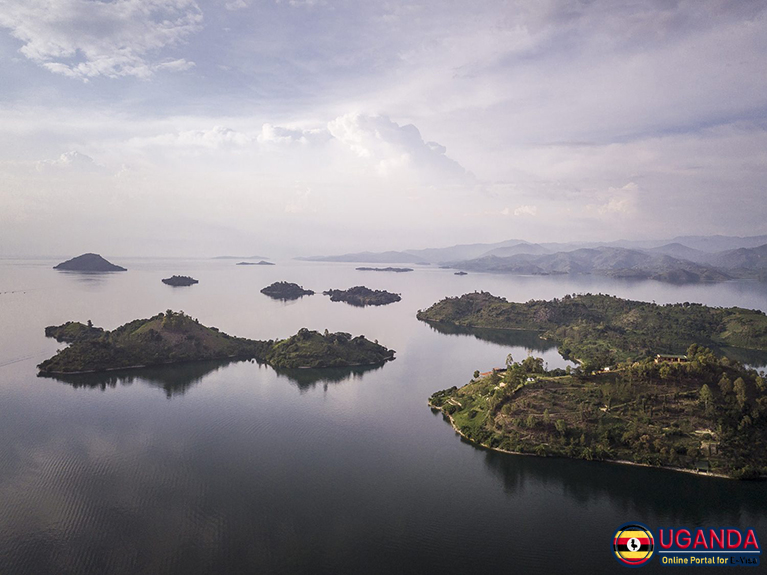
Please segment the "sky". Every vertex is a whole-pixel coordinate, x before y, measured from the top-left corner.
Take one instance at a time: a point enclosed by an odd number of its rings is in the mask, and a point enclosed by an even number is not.
[[[767,7],[765,0],[402,1],[331,0],[0,0],[0,256],[73,255],[88,251],[121,256],[304,255],[430,247],[521,238],[534,242],[672,238],[679,235],[755,235],[767,233]]]

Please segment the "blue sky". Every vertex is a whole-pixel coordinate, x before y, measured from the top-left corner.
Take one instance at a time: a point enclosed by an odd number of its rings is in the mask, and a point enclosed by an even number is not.
[[[481,1],[387,2],[323,0],[113,0],[0,0],[0,255],[65,254],[92,250],[119,255],[208,255],[251,252],[284,255],[431,246],[522,237],[533,241],[602,240],[716,233],[746,235],[767,233],[765,191],[767,166],[767,5],[762,1]]]

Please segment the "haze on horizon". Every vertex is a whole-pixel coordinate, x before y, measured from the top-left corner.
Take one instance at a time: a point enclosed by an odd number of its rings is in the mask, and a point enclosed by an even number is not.
[[[767,3],[760,0],[501,1],[182,0],[0,0],[0,256],[98,252],[114,255],[300,255],[429,247],[520,238],[536,242],[666,238],[689,234],[757,235],[767,233]]]

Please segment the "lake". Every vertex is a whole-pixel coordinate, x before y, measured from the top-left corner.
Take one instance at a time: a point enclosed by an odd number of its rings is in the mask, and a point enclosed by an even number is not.
[[[415,313],[442,298],[481,289],[514,301],[560,297],[568,293],[598,292],[659,303],[684,301],[767,310],[767,284],[747,281],[687,286],[583,276],[524,277],[477,274],[454,276],[452,271],[426,267],[402,274],[355,271],[355,265],[286,261],[274,266],[236,266],[233,260],[114,259],[129,272],[97,275],[54,271],[55,260],[2,260],[0,266],[0,570],[2,574],[389,573],[596,573],[622,570],[611,553],[612,535],[624,522],[639,521],[651,527],[750,526],[767,538],[767,483],[731,481],[615,464],[508,455],[477,448],[464,441],[425,403],[433,391],[467,383],[474,371],[503,365],[508,353],[521,360],[532,350],[553,368],[567,365],[554,348],[526,334],[440,332],[415,319]],[[180,310],[230,334],[257,339],[286,338],[302,327],[361,334],[397,351],[396,360],[374,369],[280,371],[248,362],[208,362],[66,379],[37,378],[35,365],[64,345],[44,337],[44,326],[88,319],[107,329],[168,309]],[[362,309],[330,301],[321,291],[358,285],[402,293],[401,303]],[[261,295],[259,289],[277,280],[296,282],[319,293],[286,304]],[[159,281],[175,273],[200,279],[199,285],[175,289]],[[644,571],[663,570],[656,558]]]

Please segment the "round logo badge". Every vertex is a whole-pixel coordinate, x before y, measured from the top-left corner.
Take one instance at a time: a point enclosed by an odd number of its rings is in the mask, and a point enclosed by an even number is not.
[[[637,567],[642,565],[649,561],[653,554],[654,546],[654,539],[650,530],[644,525],[637,523],[629,523],[623,525],[616,531],[613,541],[613,551],[618,561],[630,567]]]

